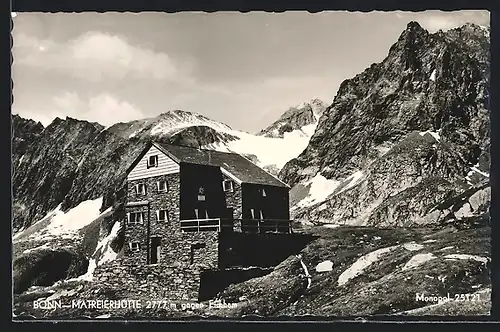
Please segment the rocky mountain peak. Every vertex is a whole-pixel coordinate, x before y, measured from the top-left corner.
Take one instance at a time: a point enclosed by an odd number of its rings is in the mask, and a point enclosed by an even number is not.
[[[284,133],[291,132],[296,130],[300,131],[307,126],[315,126],[317,123],[320,116],[325,110],[327,106],[323,101],[317,98],[315,98],[307,102],[304,102],[295,106],[291,107],[281,115],[279,119],[269,126],[258,133],[259,136],[274,137],[284,138]]]
[[[380,63],[372,65],[361,73],[342,83],[332,104],[322,118],[305,151],[281,170],[280,177],[291,185],[313,176],[318,169],[327,178],[339,179],[366,165],[370,159],[371,150],[385,142],[398,141],[411,131],[441,130],[442,138],[454,146],[467,162],[476,163],[479,148],[482,158],[487,158],[489,145],[488,114],[486,105],[488,93],[488,60],[489,42],[475,25],[469,25],[445,32],[444,38],[426,32],[417,22],[410,22],[390,51],[387,57]],[[458,33],[470,30],[471,38],[459,38]]]
[[[403,35],[417,35],[419,34],[424,35],[428,34],[428,31],[423,28],[417,21],[410,21],[407,25],[406,29],[405,30],[402,34]]]

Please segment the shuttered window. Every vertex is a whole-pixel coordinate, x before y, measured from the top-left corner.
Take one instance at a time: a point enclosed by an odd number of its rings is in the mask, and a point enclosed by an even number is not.
[[[168,210],[164,209],[161,209],[156,211],[157,216],[157,220],[160,221],[170,221],[169,217],[169,213]]]
[[[143,195],[147,194],[146,193],[146,185],[142,183],[140,184],[135,185],[135,190],[136,194]]]
[[[142,224],[146,218],[145,214],[147,214],[144,212],[129,212],[127,216],[127,220],[129,224]]]
[[[130,242],[129,245],[130,250],[136,252],[140,250],[140,246],[139,242]]]
[[[160,192],[168,192],[168,185],[167,181],[162,180],[157,182],[157,191]]]

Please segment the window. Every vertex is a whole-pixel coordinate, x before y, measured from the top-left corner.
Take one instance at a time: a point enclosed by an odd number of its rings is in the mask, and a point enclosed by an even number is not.
[[[144,184],[138,184],[135,186],[135,190],[136,194],[145,195],[146,193],[146,185]]]
[[[264,215],[262,210],[260,210],[260,219],[263,220],[264,220]]]
[[[158,166],[158,155],[152,155],[151,157],[150,155],[147,161],[147,168],[156,167]]]
[[[157,215],[157,220],[160,221],[170,221],[169,218],[168,210],[162,209],[163,210],[158,210],[156,211]]]
[[[251,214],[251,218],[254,219],[255,219],[255,210],[254,209],[250,209]]]
[[[262,197],[266,197],[267,196],[266,193],[265,189],[263,187],[262,192]]]
[[[223,190],[226,192],[232,192],[233,190],[233,181],[229,180],[224,180],[223,183]]]
[[[128,223],[131,224],[142,224],[145,218],[145,212],[130,212],[132,213],[128,213]]]
[[[130,242],[129,245],[130,250],[136,252],[140,250],[140,247],[139,242]]]
[[[168,190],[168,185],[167,181],[163,181],[165,180],[161,181],[158,181],[157,184],[157,188],[158,192],[167,192]]]

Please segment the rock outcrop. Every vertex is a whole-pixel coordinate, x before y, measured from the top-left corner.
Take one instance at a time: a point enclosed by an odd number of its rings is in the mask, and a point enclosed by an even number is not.
[[[418,219],[442,199],[488,180],[490,154],[488,97],[489,81],[489,39],[483,28],[470,24],[445,32],[429,33],[416,22],[410,22],[395,44],[390,49],[387,57],[380,63],[372,65],[362,73],[342,83],[332,104],[324,112],[307,148],[296,158],[287,163],[279,173],[279,177],[290,185],[305,184],[318,174],[329,180],[337,181],[341,184],[329,194],[327,199],[307,207],[298,209],[295,217],[313,222],[327,222],[361,224],[369,223],[398,226],[402,224],[390,214],[383,220],[374,221],[372,214],[380,204],[408,210],[408,214]],[[412,197],[422,197],[416,207],[404,200]],[[355,173],[359,178],[356,183],[350,183]],[[347,185],[349,190],[342,190]]]

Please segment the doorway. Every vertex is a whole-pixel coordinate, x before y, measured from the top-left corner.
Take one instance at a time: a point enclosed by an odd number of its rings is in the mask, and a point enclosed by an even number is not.
[[[151,264],[157,264],[160,258],[161,244],[161,238],[159,237],[152,237],[151,240]]]

